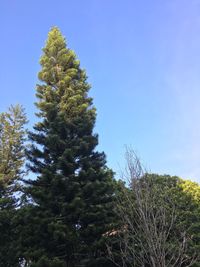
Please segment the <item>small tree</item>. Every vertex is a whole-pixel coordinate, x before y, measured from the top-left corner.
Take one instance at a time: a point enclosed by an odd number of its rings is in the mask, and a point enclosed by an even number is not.
[[[156,267],[182,267],[191,266],[198,260],[198,248],[194,249],[195,245],[200,244],[195,238],[195,229],[192,230],[190,221],[187,217],[189,213],[183,210],[183,206],[190,204],[189,209],[192,209],[191,219],[200,226],[200,219],[197,213],[198,207],[189,196],[185,195],[179,185],[180,179],[176,177],[154,175],[146,173],[143,168],[139,159],[134,151],[128,148],[126,152],[126,160],[127,164],[126,171],[123,177],[129,180],[130,186],[129,192],[123,186],[121,195],[119,195],[116,211],[121,219],[121,228],[117,230],[115,236],[119,243],[121,259],[121,263],[116,262],[111,246],[108,244],[108,251],[111,259],[117,266]]]

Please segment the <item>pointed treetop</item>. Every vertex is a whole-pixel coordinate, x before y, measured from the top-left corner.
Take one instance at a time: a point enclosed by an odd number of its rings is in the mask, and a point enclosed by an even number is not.
[[[39,109],[46,112],[53,108],[53,110],[65,114],[66,118],[79,116],[81,114],[90,114],[91,120],[95,121],[96,111],[92,104],[92,98],[88,97],[88,93],[90,86],[87,81],[87,77],[85,71],[80,67],[80,63],[76,56],[75,52],[67,47],[65,39],[58,27],[53,27],[49,32],[45,47],[43,49],[43,54],[40,61],[42,68],[38,75],[40,81],[43,83],[37,86],[37,96],[40,100],[40,102],[36,104]],[[40,116],[45,115],[46,113]]]
[[[47,47],[49,45],[52,46],[54,45],[55,47],[58,43],[62,43],[65,44],[66,47],[66,43],[65,39],[60,30],[58,27],[54,26],[55,27],[52,27],[48,34],[48,38],[46,44]]]

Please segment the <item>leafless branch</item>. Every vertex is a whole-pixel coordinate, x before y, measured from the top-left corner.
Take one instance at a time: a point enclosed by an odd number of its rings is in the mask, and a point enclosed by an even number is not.
[[[176,223],[177,213],[174,201],[156,184],[151,175],[147,173],[142,165],[140,160],[134,150],[127,147],[125,157],[127,165],[123,174],[122,178],[129,182],[130,186],[129,192],[125,187],[121,187],[121,195],[117,198],[116,211],[121,221],[121,228],[115,231],[115,236],[118,241],[119,247],[119,251],[121,262],[117,262],[113,253],[112,245],[108,244],[108,252],[110,260],[116,264],[116,266],[125,267],[131,266],[144,267],[148,266],[157,267],[189,267],[197,260],[195,255],[189,257],[186,252],[188,240],[187,231],[182,232],[174,239],[174,234],[173,230]],[[171,236],[175,241],[175,245],[171,245]]]

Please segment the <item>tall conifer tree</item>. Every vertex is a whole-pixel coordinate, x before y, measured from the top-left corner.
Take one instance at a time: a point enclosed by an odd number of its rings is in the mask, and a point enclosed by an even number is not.
[[[39,101],[35,104],[39,110],[37,116],[41,119],[34,127],[34,131],[30,135],[32,146],[28,154],[30,162],[30,169],[37,174],[37,179],[29,182],[28,192],[34,203],[33,207],[29,209],[31,216],[31,225],[27,217],[24,243],[26,247],[25,254],[26,260],[32,262],[34,266],[86,266],[109,266],[105,256],[105,233],[113,227],[112,203],[114,190],[113,173],[106,166],[105,155],[94,150],[98,143],[98,136],[93,133],[96,116],[96,111],[88,94],[90,88],[85,71],[80,68],[80,64],[74,52],[66,47],[66,42],[58,28],[54,27],[50,30],[40,63],[42,68],[39,74],[40,83],[37,87],[37,97]]]
[[[25,146],[24,144],[26,137],[25,123],[27,122],[25,113],[23,107],[19,105],[9,107],[8,112],[4,112],[0,114],[0,266],[13,267],[19,266],[17,246],[17,240],[18,238],[15,220],[16,215],[17,217],[17,212],[16,208],[19,204],[17,192],[20,190],[20,186],[18,182],[23,176],[24,172],[23,167],[25,159]]]

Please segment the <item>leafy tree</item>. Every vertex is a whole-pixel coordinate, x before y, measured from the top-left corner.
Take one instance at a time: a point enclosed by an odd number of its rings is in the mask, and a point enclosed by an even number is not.
[[[166,175],[149,174],[145,172],[137,156],[133,150],[128,149],[126,155],[127,163],[126,176],[130,183],[130,187],[128,191],[122,186],[122,194],[119,195],[116,207],[116,211],[121,219],[121,227],[116,230],[115,237],[120,245],[120,249],[121,263],[116,257],[112,250],[112,245],[107,244],[111,260],[118,266],[134,266],[139,267],[141,266],[148,267],[152,266],[157,267],[174,267],[199,266],[199,260],[200,238],[199,234],[200,224],[200,204],[195,200],[196,196],[192,192],[197,190],[198,186],[191,190],[191,186],[188,191],[188,184],[179,178]]]
[[[27,122],[26,117],[24,110],[19,104],[15,106],[11,106],[8,111],[0,114],[0,260],[1,266],[11,267],[18,266],[17,252],[16,248],[17,234],[16,230],[14,226],[14,219],[17,213],[15,208],[18,204],[17,198],[17,194],[19,187],[18,180],[22,177],[24,172],[22,168],[24,164],[25,158],[24,144],[26,136],[26,131],[24,127],[25,123]]]
[[[200,249],[200,185],[197,183],[187,180],[179,179],[179,181],[178,185],[181,193],[180,197],[176,199],[178,204],[180,208],[179,223],[178,227],[184,229],[182,228],[187,228],[189,229],[190,237],[191,235],[190,242],[189,253],[190,255],[195,253],[198,255],[196,264],[194,264],[195,267],[200,265],[200,257],[199,253]]]
[[[180,185],[180,186],[184,192],[191,196],[193,199],[195,201],[200,204],[200,185],[198,183],[190,181],[191,180],[181,180]]]
[[[74,52],[66,47],[66,42],[58,28],[54,27],[50,32],[40,61],[42,68],[38,76],[41,82],[37,87],[37,97],[39,101],[35,104],[39,110],[37,116],[41,119],[34,127],[34,132],[29,134],[32,141],[32,146],[28,154],[30,162],[30,169],[37,174],[37,179],[29,182],[27,191],[34,204],[29,206],[24,217],[23,245],[25,249],[24,254],[27,262],[32,262],[33,266],[41,266],[41,261],[45,261],[48,266],[54,262],[56,266],[110,266],[105,257],[105,232],[112,228],[113,216],[112,210],[114,189],[113,174],[111,170],[106,167],[105,155],[96,151],[96,147],[98,143],[98,136],[93,133],[96,115],[96,111],[88,94],[89,87],[85,71],[80,68],[80,64]]]

